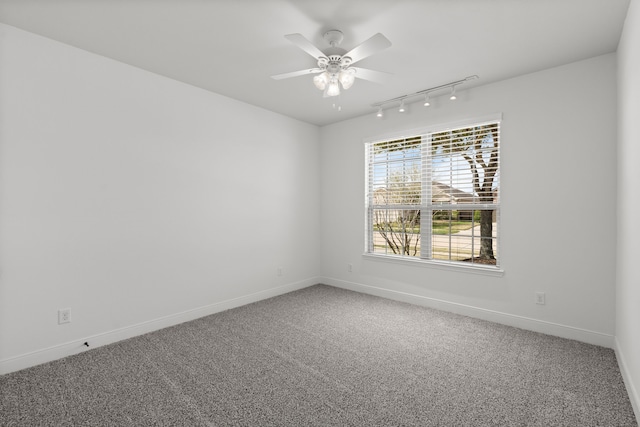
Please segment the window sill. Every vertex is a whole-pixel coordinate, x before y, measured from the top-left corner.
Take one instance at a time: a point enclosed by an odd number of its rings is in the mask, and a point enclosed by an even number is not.
[[[363,258],[390,263],[438,269],[453,271],[497,277],[502,277],[505,271],[494,266],[470,265],[466,265],[461,263],[441,261],[436,261],[421,259],[414,259],[397,256],[372,254],[368,253],[364,253]]]

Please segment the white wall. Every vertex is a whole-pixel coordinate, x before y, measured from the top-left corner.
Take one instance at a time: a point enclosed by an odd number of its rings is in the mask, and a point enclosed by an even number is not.
[[[640,256],[640,224],[639,220],[640,206],[639,187],[640,181],[640,168],[637,163],[640,158],[640,131],[638,127],[640,115],[640,45],[640,5],[637,0],[631,0],[624,28],[618,50],[618,104],[619,115],[618,180],[618,238],[617,253],[618,257],[616,299],[616,332],[618,357],[637,418],[640,419],[640,276],[637,269]]]
[[[458,101],[452,102],[444,95],[429,110],[415,102],[404,115],[390,109],[383,120],[375,119],[373,108],[370,115],[324,127],[321,131],[322,270],[326,283],[454,311],[522,327],[608,346],[614,345],[616,218],[616,56],[611,54],[467,90],[459,88]],[[500,278],[418,266],[410,266],[378,261],[362,256],[364,247],[364,138],[404,130],[503,112],[501,158],[501,265],[506,273]],[[546,292],[547,305],[535,305],[535,291]],[[349,263],[353,264],[353,272],[346,271]],[[460,74],[473,74],[472,68]]]
[[[0,373],[81,351],[85,338],[94,346],[240,304],[316,283],[319,272],[319,132],[318,128],[4,25],[0,25],[0,272]],[[57,325],[57,309],[72,308],[72,323]],[[284,275],[275,274],[281,266]]]

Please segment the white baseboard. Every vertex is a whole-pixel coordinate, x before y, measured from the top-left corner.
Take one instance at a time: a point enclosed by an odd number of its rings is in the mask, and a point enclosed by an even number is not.
[[[137,336],[213,314],[311,286],[319,283],[320,278],[315,277],[284,285],[193,309],[111,331],[90,336],[6,359],[0,361],[0,375],[20,370],[83,352],[87,350]],[[85,342],[89,343],[89,347],[84,346]]]
[[[451,312],[533,331],[616,349],[618,353],[614,336],[564,325],[524,317],[442,300],[326,277],[314,277],[305,280],[231,299],[111,331],[86,337],[66,343],[5,359],[0,361],[0,375],[16,371],[86,351],[91,348],[95,348],[216,313],[311,286],[320,283],[354,291]],[[638,394],[631,384],[630,396],[634,396],[634,408],[638,414]],[[627,386],[632,383],[625,378]],[[89,348],[83,344],[89,342]],[[624,358],[619,354],[621,362]]]
[[[640,395],[637,390],[629,373],[627,364],[626,359],[619,344],[617,337],[615,339],[615,351],[618,362],[619,368],[625,384],[626,389],[636,417],[636,420],[640,420]]]
[[[521,316],[476,307],[458,303],[371,286],[359,283],[351,282],[338,279],[323,277],[321,283],[345,289],[382,297],[394,300],[432,308],[515,327],[527,330],[579,341],[614,349],[614,336],[607,334]]]

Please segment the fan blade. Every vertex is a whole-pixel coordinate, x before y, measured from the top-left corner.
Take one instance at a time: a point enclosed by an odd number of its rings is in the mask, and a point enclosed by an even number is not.
[[[352,60],[352,64],[357,62],[367,57],[385,49],[391,46],[391,42],[383,35],[380,33],[378,33],[373,36],[359,45],[354,48],[342,56],[349,56]]]
[[[299,33],[295,33],[293,34],[285,35],[285,39],[286,38],[300,48],[316,59],[318,59],[322,57],[326,57],[324,53],[322,52],[307,39]]]
[[[314,69],[309,69],[296,71],[287,73],[280,74],[271,76],[272,79],[279,80],[294,77],[322,72],[323,70],[319,68],[312,68]]]
[[[356,70],[355,77],[358,78],[382,84],[387,82],[392,78],[393,74],[357,67],[349,67]]]

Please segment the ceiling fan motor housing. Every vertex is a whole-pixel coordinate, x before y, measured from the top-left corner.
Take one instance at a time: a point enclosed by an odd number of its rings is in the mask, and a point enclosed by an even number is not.
[[[324,57],[318,59],[318,67],[321,69],[326,71],[330,74],[336,74],[340,72],[340,71],[349,67],[352,61],[350,57],[337,55],[329,55],[328,58]]]
[[[343,69],[342,63],[341,61],[342,57],[337,55],[332,55],[330,56],[329,57],[329,61],[328,65],[327,70],[330,74],[335,74],[339,72]]]

